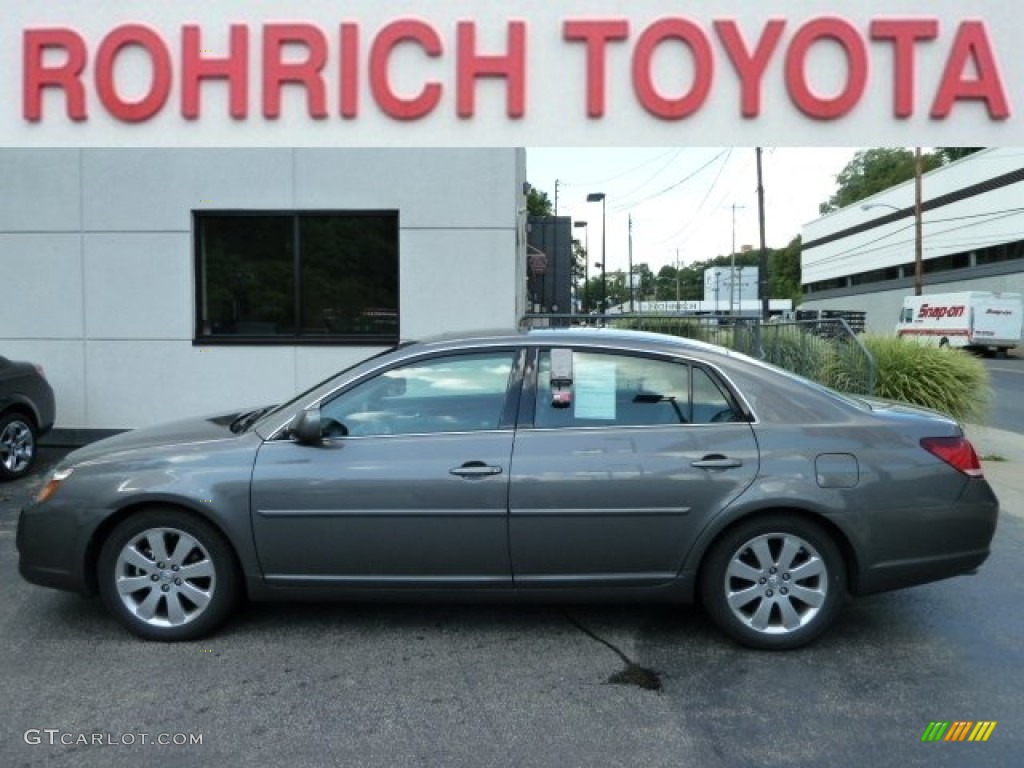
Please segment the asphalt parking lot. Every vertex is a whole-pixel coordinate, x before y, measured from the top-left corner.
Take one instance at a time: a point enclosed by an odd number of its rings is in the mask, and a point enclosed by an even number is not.
[[[0,578],[6,598],[0,603],[0,766],[134,766],[143,762],[181,766],[674,766],[1016,766],[1024,743],[1024,636],[1022,558],[1024,551],[1024,497],[1018,436],[988,430],[978,452],[1010,459],[985,465],[1004,507],[991,559],[978,574],[850,603],[836,629],[810,648],[785,654],[750,652],[723,638],[698,608],[663,606],[258,605],[241,610],[225,629],[205,642],[165,645],[136,641],[109,619],[99,602],[31,586],[18,577],[14,537],[17,511],[40,481],[39,474],[63,452],[46,448],[36,476],[0,487]],[[986,743],[921,743],[926,727],[934,721],[997,721]]]

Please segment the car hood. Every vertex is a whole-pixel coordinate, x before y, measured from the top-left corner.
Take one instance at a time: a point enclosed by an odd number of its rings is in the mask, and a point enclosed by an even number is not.
[[[231,431],[230,426],[237,417],[253,409],[247,409],[238,412],[176,421],[159,425],[132,430],[92,443],[69,454],[63,463],[67,465],[108,458],[115,454],[121,454],[140,450],[198,443],[235,438],[239,436]]]

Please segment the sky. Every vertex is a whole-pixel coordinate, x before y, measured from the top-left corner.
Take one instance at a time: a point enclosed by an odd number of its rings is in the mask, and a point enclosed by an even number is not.
[[[574,235],[589,245],[591,265],[601,260],[602,203],[586,203],[587,193],[604,192],[607,224],[607,270],[627,269],[629,244],[629,216],[633,219],[633,264],[647,263],[655,273],[665,264],[685,264],[732,252],[734,216],[736,248],[759,245],[756,158],[754,147],[716,148],[545,148],[527,147],[527,180],[555,203],[555,184],[558,180],[557,214],[588,222],[586,228],[574,228]],[[818,206],[836,191],[836,177],[858,148],[768,148],[764,149],[762,165],[766,215],[766,246],[781,249],[800,233],[802,225],[818,217]]]

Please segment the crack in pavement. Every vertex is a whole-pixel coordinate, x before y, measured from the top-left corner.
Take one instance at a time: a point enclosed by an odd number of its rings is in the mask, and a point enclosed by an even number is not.
[[[639,665],[631,659],[620,649],[611,642],[600,636],[566,612],[565,618],[574,627],[592,639],[608,648],[619,657],[625,666],[620,670],[610,675],[606,682],[611,684],[622,685],[632,685],[645,690],[660,692],[662,688],[661,673]]]

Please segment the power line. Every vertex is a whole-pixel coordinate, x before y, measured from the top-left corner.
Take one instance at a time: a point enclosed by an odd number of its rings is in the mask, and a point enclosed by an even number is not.
[[[675,239],[680,236],[689,229],[689,228],[699,216],[708,199],[720,180],[725,169],[729,162],[733,150],[730,148],[715,178],[702,199],[692,217],[678,230],[662,240],[654,244],[658,246]]]
[[[648,166],[660,161],[666,156],[674,153],[674,157],[667,162],[671,163],[684,150],[681,148],[669,148],[667,151],[656,156],[613,176],[598,180],[582,182],[562,182],[565,187],[585,187],[605,185],[636,172]]]
[[[694,171],[677,182],[658,192],[624,206],[619,206],[612,209],[618,212],[637,206],[668,193],[694,178],[724,155],[731,150],[724,150]]]
[[[639,192],[667,169],[682,153],[684,149],[679,149],[669,160],[643,182],[632,190],[622,194],[616,194],[616,199],[621,200],[629,197]],[[627,201],[622,203],[623,206],[631,207],[631,203]]]

